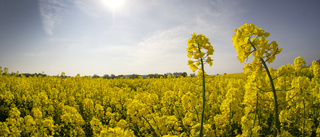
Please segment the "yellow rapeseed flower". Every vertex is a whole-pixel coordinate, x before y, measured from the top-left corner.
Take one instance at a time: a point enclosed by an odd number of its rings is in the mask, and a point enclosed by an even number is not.
[[[253,62],[245,66],[244,70],[249,73],[248,68],[252,71],[257,70],[255,71],[259,71],[263,69],[260,69],[261,65],[257,65],[256,63],[262,64],[261,59],[269,63],[273,62],[275,58],[275,55],[279,54],[282,50],[282,48],[279,48],[277,42],[273,40],[270,44],[268,39],[266,39],[270,34],[269,32],[265,32],[262,28],[258,28],[253,24],[244,24],[244,25],[235,30],[234,29],[235,33],[232,38],[233,40],[233,45],[238,53],[237,57],[241,64],[242,62],[247,61],[250,56],[253,55],[255,59],[254,58]],[[258,67],[258,68],[255,68],[255,66]]]
[[[211,54],[212,56],[214,51],[213,47],[209,41],[208,37],[207,39],[203,34],[196,35],[198,34],[194,33],[190,36],[192,36],[188,41],[188,46],[186,49],[188,54],[188,58],[191,58],[195,60],[196,61],[190,60],[188,61],[188,65],[189,65],[191,70],[194,72],[199,69],[199,67],[201,64],[201,58],[204,63],[208,63],[211,67],[213,65],[212,61],[213,61],[210,56]],[[203,52],[203,50],[207,50],[207,52]]]

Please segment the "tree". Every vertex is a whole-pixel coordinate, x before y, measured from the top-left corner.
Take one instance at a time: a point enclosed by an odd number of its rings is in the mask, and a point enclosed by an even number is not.
[[[107,79],[109,79],[111,77],[107,74],[105,74],[105,76],[104,74],[102,78]]]
[[[132,79],[139,78],[140,75],[134,74],[133,74],[128,77]]]
[[[117,77],[113,74],[111,74],[110,78],[113,79]]]
[[[179,77],[180,74],[177,72],[175,72],[173,73],[174,77]]]
[[[186,77],[187,77],[187,72],[183,72],[181,76]]]
[[[119,78],[123,77],[124,79],[124,75],[120,74],[122,75],[119,75],[115,78]]]
[[[91,77],[94,78],[100,78],[100,76],[96,74],[95,74]]]

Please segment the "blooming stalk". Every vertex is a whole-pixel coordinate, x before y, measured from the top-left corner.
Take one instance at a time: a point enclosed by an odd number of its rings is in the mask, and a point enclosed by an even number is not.
[[[274,136],[277,136],[278,133],[280,133],[280,129],[279,114],[277,96],[274,84],[266,62],[268,63],[272,63],[275,59],[275,55],[279,54],[282,50],[282,48],[278,48],[278,45],[276,41],[272,41],[270,44],[268,39],[266,39],[270,34],[269,32],[265,32],[262,28],[258,28],[253,24],[244,24],[244,25],[233,31],[237,32],[232,37],[233,41],[233,45],[237,51],[238,52],[237,57],[239,59],[240,63],[242,63],[246,60],[247,61],[249,56],[253,55],[254,57],[252,62],[248,64],[245,64],[245,67],[243,68],[245,73],[249,72],[250,70],[256,74],[261,74],[263,67],[266,71],[270,81],[270,86],[271,86],[274,98],[274,119],[275,129]]]
[[[202,75],[202,85],[203,89],[202,96],[203,100],[202,105],[201,119],[200,132],[200,137],[204,136],[203,135],[203,121],[204,117],[205,101],[205,77],[204,64],[206,63],[210,65],[211,66],[213,65],[212,61],[213,61],[210,56],[211,54],[212,56],[214,51],[213,47],[209,41],[208,37],[207,39],[203,34],[198,35],[195,33],[193,33],[188,41],[188,45],[187,50],[186,48],[188,54],[188,58],[192,58],[194,60],[189,60],[188,62],[188,66],[189,64],[191,70],[194,72],[199,69],[198,74],[198,76]],[[203,50],[207,50],[207,52],[203,52]],[[200,65],[200,69],[199,67]]]

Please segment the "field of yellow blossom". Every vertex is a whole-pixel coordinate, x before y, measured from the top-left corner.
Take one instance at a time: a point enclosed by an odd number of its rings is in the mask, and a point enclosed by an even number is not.
[[[244,65],[244,73],[209,76],[205,73],[204,64],[214,65],[212,57],[214,50],[208,38],[201,34],[193,33],[188,41],[187,51],[189,60],[188,64],[193,72],[198,71],[198,77],[189,77],[145,78],[131,79],[127,78],[109,79],[75,76],[76,77],[66,77],[63,71],[60,76],[39,76],[27,77],[18,73],[7,74],[8,69],[0,67],[0,137],[12,136],[16,137],[23,136],[45,136],[55,137],[66,136],[123,137],[131,137],[135,136],[144,137],[185,137],[204,136],[208,137],[233,136],[241,137],[276,136],[288,137],[293,136],[305,136],[320,137],[320,66],[317,61],[313,61],[311,67],[306,67],[306,62],[300,56],[295,59],[293,64],[284,65],[276,69],[266,66],[275,60],[277,54],[280,54],[282,50],[275,41],[270,42],[267,38],[270,34],[252,24],[245,24],[235,30],[232,40],[240,63],[247,61],[249,57],[253,55],[252,62]]]
[[[196,77],[131,79],[107,79],[75,76],[67,78],[49,76],[27,77],[7,74],[3,73],[0,77],[0,136],[198,136],[199,130],[202,99],[201,93],[202,89],[200,77]],[[248,136],[271,135],[274,129],[272,121],[273,117],[273,97],[268,86],[269,82],[264,72],[258,77],[243,73],[225,75],[207,76],[206,81],[206,106],[204,116],[204,136]],[[279,111],[279,118],[281,125],[281,135],[286,136],[315,136],[320,134],[319,118],[320,98],[319,87],[320,66],[315,60],[310,68],[302,68],[301,58],[296,58],[295,64],[283,66],[274,71],[270,68],[278,95]]]

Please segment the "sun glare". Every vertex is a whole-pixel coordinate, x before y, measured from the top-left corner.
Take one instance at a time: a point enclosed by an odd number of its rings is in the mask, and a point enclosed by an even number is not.
[[[105,5],[113,10],[115,10],[119,8],[123,5],[124,1],[125,0],[102,0],[102,1]]]

